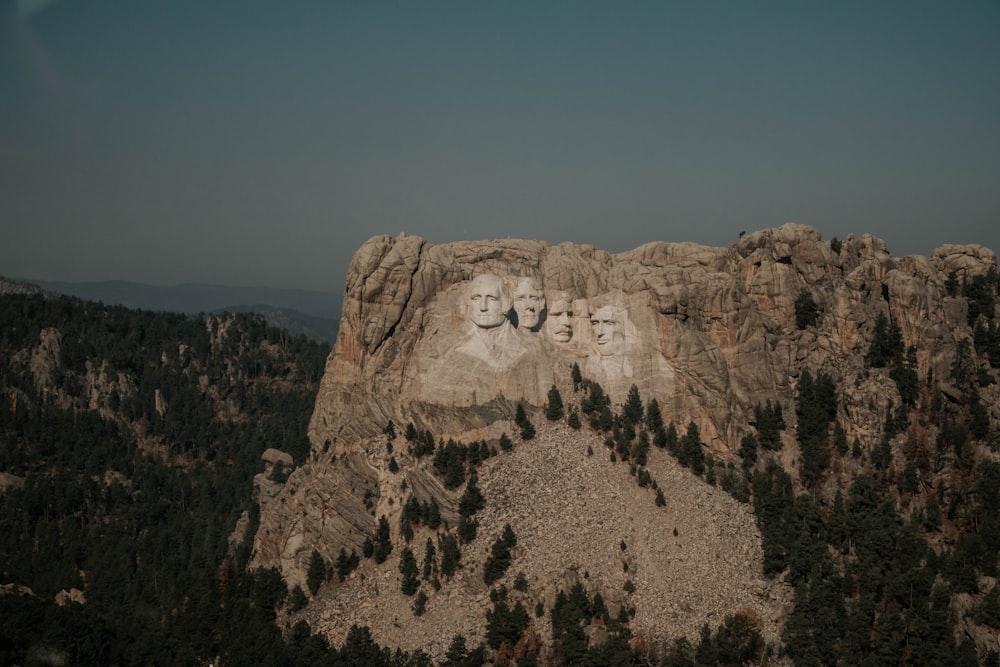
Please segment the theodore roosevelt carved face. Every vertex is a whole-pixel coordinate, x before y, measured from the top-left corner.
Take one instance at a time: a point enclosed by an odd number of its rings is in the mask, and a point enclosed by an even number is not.
[[[525,277],[517,280],[514,291],[513,305],[517,318],[517,325],[519,329],[535,331],[539,328],[541,315],[546,306],[545,297],[534,279]]]
[[[494,328],[504,323],[511,305],[510,295],[503,280],[498,276],[490,274],[486,274],[475,277],[470,283],[467,289],[467,313],[470,320],[477,326],[484,329]]]
[[[550,339],[558,343],[568,343],[573,337],[572,319],[574,314],[572,308],[572,300],[567,292],[557,292],[550,297],[545,324],[547,333]]]

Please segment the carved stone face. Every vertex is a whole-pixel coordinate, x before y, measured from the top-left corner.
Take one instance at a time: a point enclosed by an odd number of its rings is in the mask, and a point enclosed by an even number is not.
[[[473,279],[468,288],[467,297],[468,316],[473,323],[482,328],[491,328],[499,326],[506,320],[506,313],[509,308],[509,297],[502,279],[494,275],[481,275]]]
[[[531,279],[522,277],[517,283],[514,293],[514,309],[517,315],[519,328],[535,330],[539,327],[541,313],[545,308],[545,301],[543,293],[536,287]]]
[[[557,343],[567,343],[572,339],[573,333],[572,322],[573,314],[571,300],[562,297],[554,299],[549,308],[546,321],[546,327],[550,338]]]
[[[624,323],[622,319],[622,313],[617,313],[612,306],[605,306],[596,310],[591,316],[591,323],[598,353],[602,356],[609,356],[623,354],[625,345],[624,332]]]

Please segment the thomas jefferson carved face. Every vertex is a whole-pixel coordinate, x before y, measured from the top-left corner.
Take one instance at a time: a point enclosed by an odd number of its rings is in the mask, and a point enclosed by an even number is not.
[[[531,278],[522,278],[517,281],[514,293],[514,309],[517,316],[517,324],[519,328],[536,331],[540,323],[540,316],[546,305],[544,295]]]
[[[611,306],[604,306],[593,312],[591,316],[591,323],[598,353],[602,356],[609,356],[622,354],[625,348],[624,327],[624,312]]]
[[[546,329],[551,339],[558,343],[568,343],[572,338],[573,334],[572,321],[573,315],[571,299],[564,293],[559,293],[553,297],[547,312]]]
[[[510,307],[510,296],[502,279],[496,275],[487,274],[478,276],[471,281],[467,293],[467,311],[470,320],[479,327],[486,329],[500,326],[506,319],[506,314]]]

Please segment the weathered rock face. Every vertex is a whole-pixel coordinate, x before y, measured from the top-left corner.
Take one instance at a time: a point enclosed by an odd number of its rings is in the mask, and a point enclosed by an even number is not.
[[[338,451],[348,451],[360,440],[379,433],[388,421],[440,427],[443,417],[452,422],[446,436],[488,426],[507,401],[542,405],[551,383],[565,383],[571,363],[578,363],[586,378],[598,381],[620,403],[633,383],[645,398],[656,397],[667,416],[679,423],[694,420],[711,449],[723,454],[737,444],[753,405],[766,398],[785,397],[803,364],[841,372],[845,361],[858,362],[877,312],[889,312],[902,329],[905,343],[918,347],[922,373],[931,367],[946,371],[949,351],[965,317],[961,302],[946,296],[943,283],[952,270],[961,278],[982,274],[997,263],[995,253],[979,246],[944,246],[929,260],[920,257],[892,258],[882,241],[870,236],[844,241],[839,255],[810,227],[792,224],[744,236],[731,248],[712,248],[685,243],[652,243],[615,256],[588,246],[513,240],[432,245],[416,237],[374,237],[357,252],[349,271],[339,338],[326,370],[310,432],[315,448],[329,440]],[[560,298],[570,303],[569,336],[557,337],[544,307],[538,327],[519,326],[509,298],[520,279],[531,278],[550,303]],[[471,279],[488,274],[505,279],[505,318],[495,327],[478,326],[469,318]],[[796,330],[794,301],[803,289],[810,292],[823,314],[815,330]],[[607,345],[598,337],[600,328],[609,328]]]
[[[404,498],[397,476],[389,472],[390,453],[382,432],[389,422],[430,430],[439,438],[468,442],[514,432],[511,422],[517,402],[540,408],[554,383],[566,397],[571,391],[570,368],[577,363],[585,378],[599,382],[617,404],[635,384],[644,400],[656,397],[667,422],[697,424],[704,444],[718,459],[731,460],[752,419],[754,406],[769,400],[783,403],[787,420],[800,371],[828,372],[841,388],[840,409],[849,437],[870,445],[877,438],[891,401],[900,402],[887,375],[859,379],[877,315],[885,312],[900,328],[906,347],[915,347],[918,373],[946,383],[959,340],[970,339],[965,300],[946,295],[949,275],[966,280],[996,267],[996,254],[980,246],[944,246],[931,257],[892,258],[883,242],[869,235],[843,241],[838,253],[812,227],[790,224],[746,235],[728,249],[682,243],[651,243],[616,256],[589,246],[514,240],[433,245],[414,237],[374,237],[356,253],[348,273],[338,340],[327,364],[310,427],[313,458],[283,485],[259,479],[262,509],[255,564],[279,566],[290,582],[301,582],[312,548],[332,562],[342,547],[356,547],[374,531],[376,515],[396,516]],[[393,453],[417,496],[434,496],[445,511],[454,511],[456,501],[418,461],[398,450]],[[796,328],[795,300],[805,290],[818,306],[819,318],[815,326]],[[983,398],[995,413],[999,401],[992,394]]]

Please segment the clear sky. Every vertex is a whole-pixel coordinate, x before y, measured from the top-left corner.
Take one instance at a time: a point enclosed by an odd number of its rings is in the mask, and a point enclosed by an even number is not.
[[[349,257],[369,236],[405,232],[437,242],[511,237],[590,243],[615,253],[655,239],[729,246],[740,233],[794,221],[816,226],[826,238],[870,232],[886,240],[893,254],[929,254],[942,243],[979,243],[1000,251],[1000,5],[998,1],[588,2],[259,2],[255,0],[0,0],[0,274],[50,280],[129,280],[159,284],[191,282],[341,290]]]

